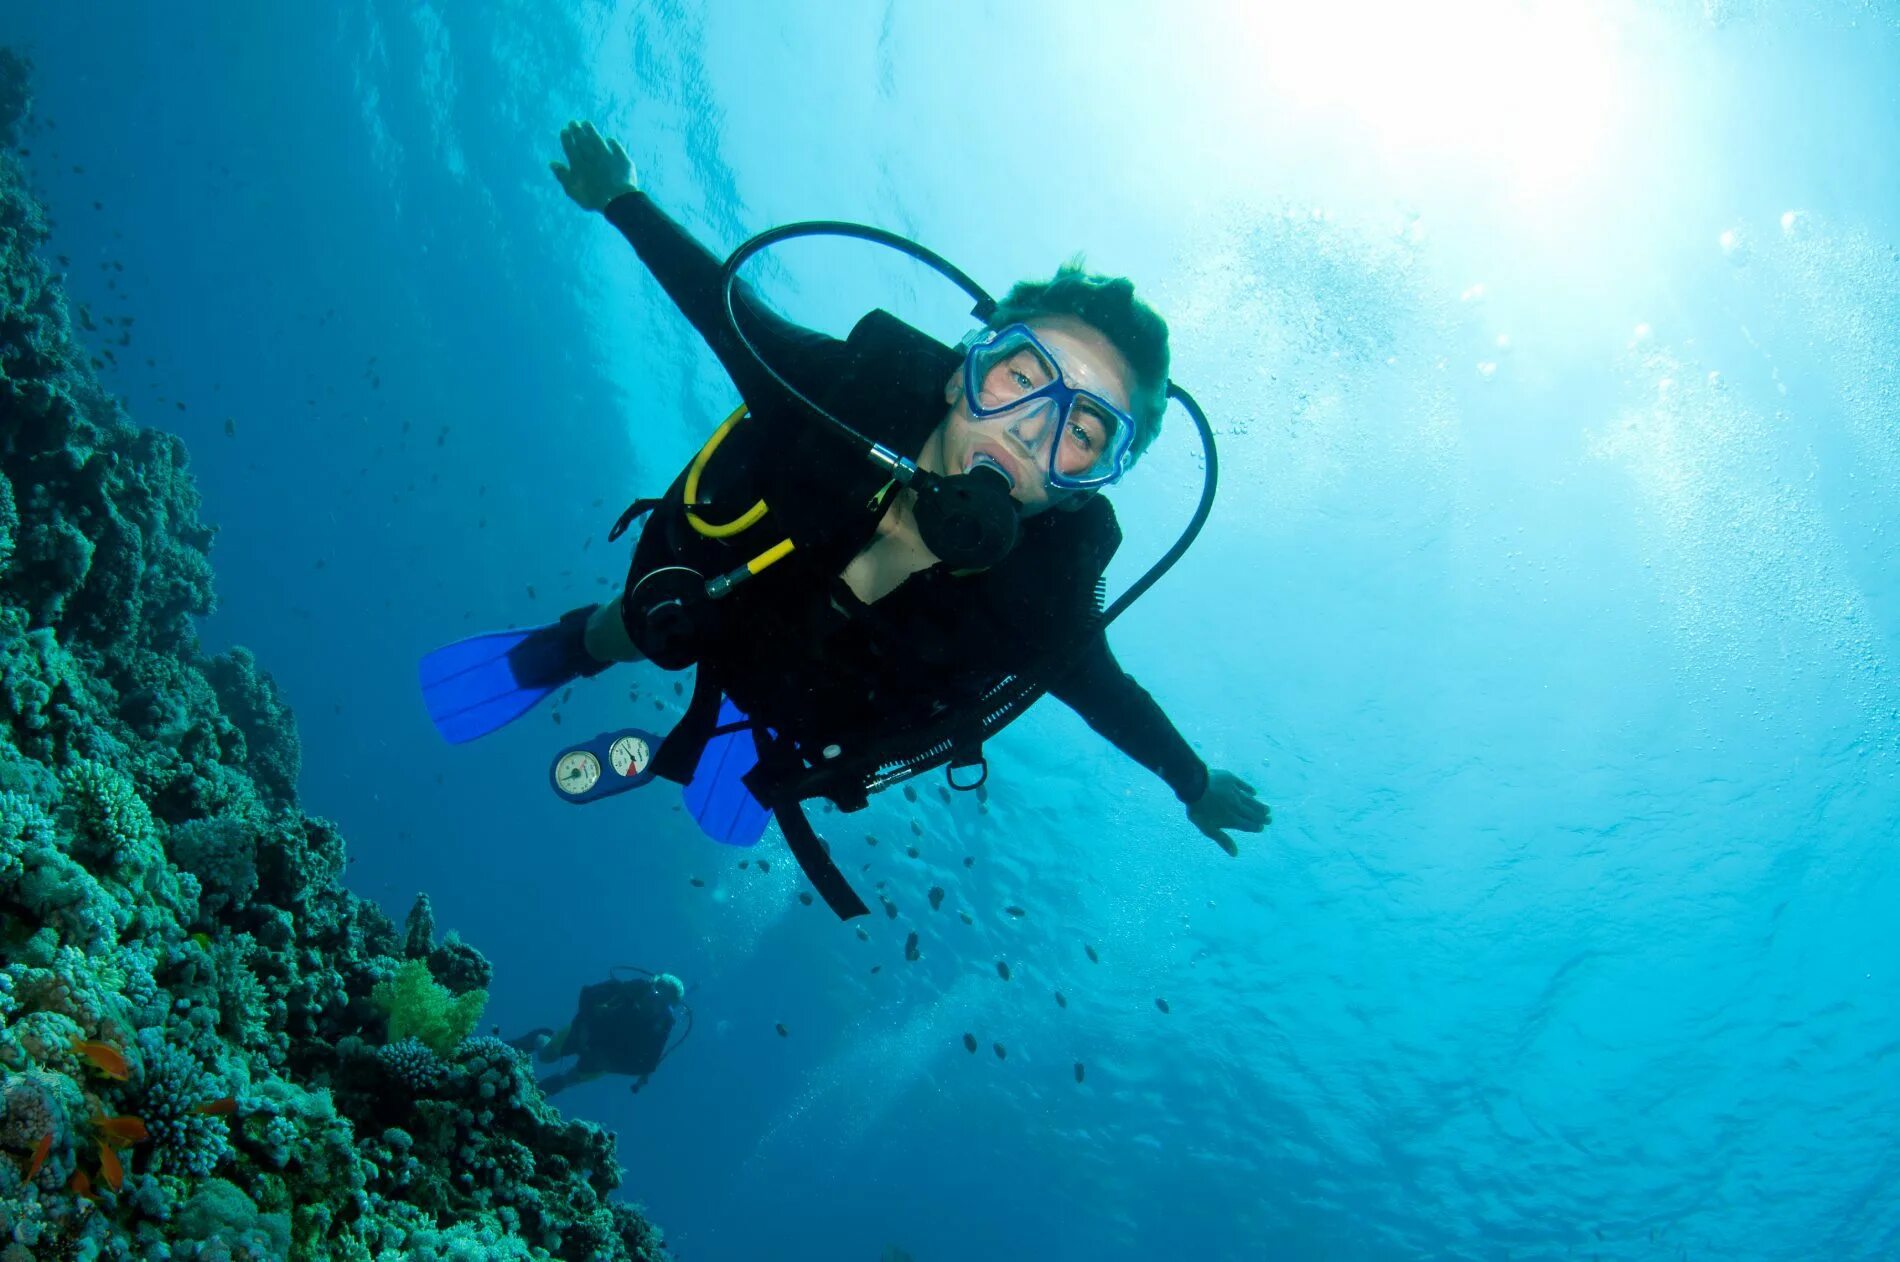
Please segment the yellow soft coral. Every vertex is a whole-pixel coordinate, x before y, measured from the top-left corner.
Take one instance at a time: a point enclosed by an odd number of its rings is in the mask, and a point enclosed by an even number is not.
[[[389,1042],[394,1043],[413,1036],[441,1056],[450,1056],[476,1025],[486,1004],[487,992],[479,989],[455,996],[433,979],[425,960],[408,960],[401,964],[391,978],[375,985],[371,999],[389,1015]]]

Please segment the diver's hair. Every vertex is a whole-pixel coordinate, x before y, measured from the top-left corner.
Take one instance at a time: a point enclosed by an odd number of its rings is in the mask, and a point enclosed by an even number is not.
[[[675,994],[671,1002],[680,1002],[684,995],[685,988],[681,980],[674,975],[664,972],[655,975],[652,980],[655,988],[669,990]]]
[[[1066,316],[1078,319],[1102,333],[1127,361],[1134,375],[1130,411],[1137,425],[1130,460],[1138,458],[1157,437],[1166,407],[1170,362],[1169,337],[1166,321],[1151,306],[1135,296],[1132,280],[1089,273],[1080,253],[1061,265],[1049,281],[1018,281],[987,321],[992,330],[1016,323],[1031,323],[1039,317]]]

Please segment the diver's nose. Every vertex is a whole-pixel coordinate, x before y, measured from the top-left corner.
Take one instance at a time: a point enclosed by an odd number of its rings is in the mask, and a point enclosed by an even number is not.
[[[1027,452],[1033,453],[1042,443],[1051,423],[1055,409],[1052,400],[1042,399],[1023,409],[1007,428],[1008,432],[1020,442]]]

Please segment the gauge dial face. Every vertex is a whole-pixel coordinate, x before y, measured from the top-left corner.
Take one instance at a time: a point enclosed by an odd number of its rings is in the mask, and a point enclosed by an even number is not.
[[[555,775],[556,784],[563,793],[577,795],[585,793],[597,783],[601,774],[601,764],[594,754],[585,750],[576,750],[563,754],[556,764]]]
[[[614,771],[624,777],[633,777],[643,774],[651,758],[651,750],[646,740],[636,736],[624,736],[615,740],[609,749],[609,758]]]

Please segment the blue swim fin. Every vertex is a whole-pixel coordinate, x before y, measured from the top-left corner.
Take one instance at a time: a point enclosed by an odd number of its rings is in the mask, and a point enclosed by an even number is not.
[[[595,606],[582,607],[546,626],[478,635],[432,651],[420,660],[418,676],[429,717],[448,743],[464,743],[490,733],[520,717],[550,693],[580,677],[597,673],[608,664],[591,658],[584,649],[585,624]]]
[[[688,811],[708,836],[722,843],[738,846],[752,846],[762,838],[771,817],[770,810],[758,803],[741,779],[758,761],[752,730],[743,729],[716,736],[706,745],[691,781],[683,789],[683,801]],[[724,699],[716,725],[724,727],[745,722],[747,717],[730,699]]]

